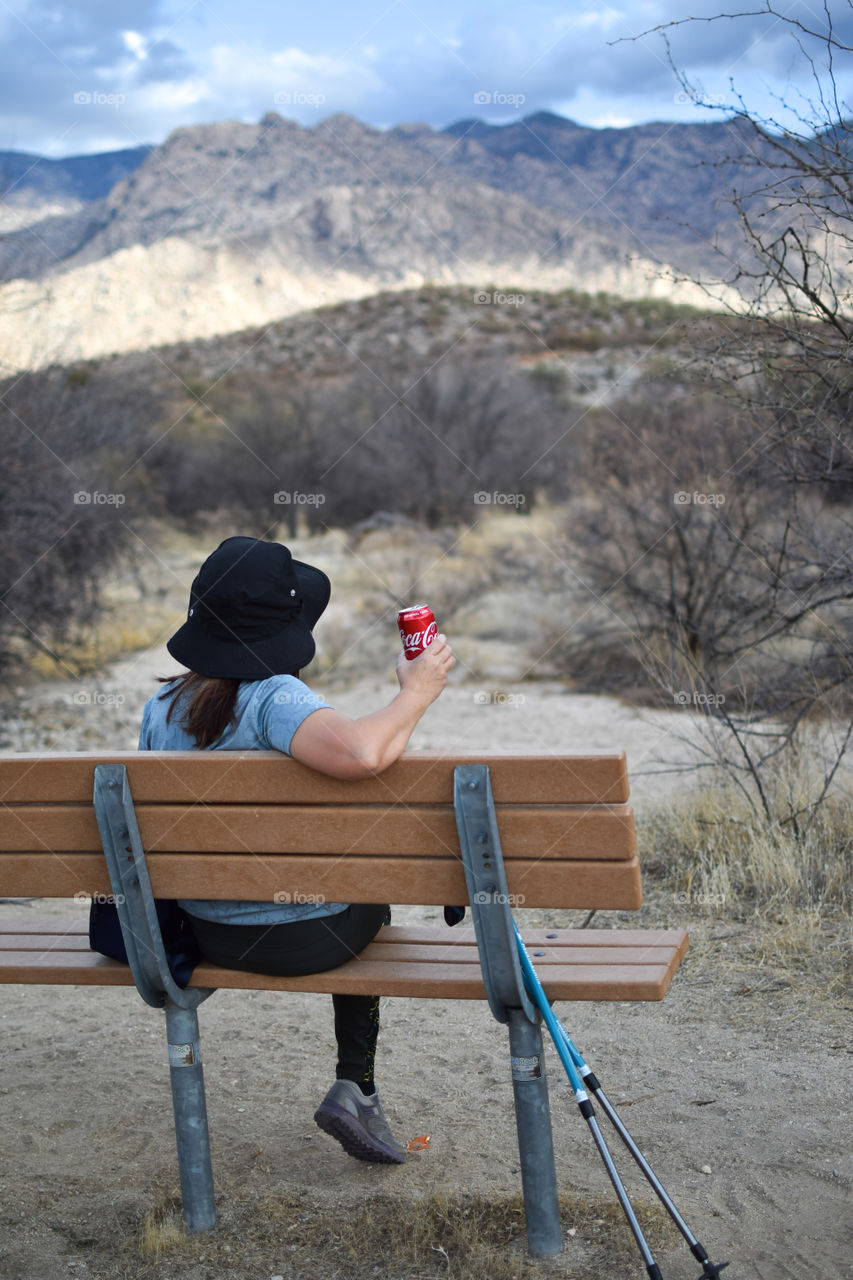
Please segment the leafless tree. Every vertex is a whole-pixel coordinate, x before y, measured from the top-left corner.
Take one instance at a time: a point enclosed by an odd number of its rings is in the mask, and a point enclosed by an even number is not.
[[[213,395],[204,397],[208,451],[219,480],[193,489],[199,502],[221,505],[257,526],[285,519],[294,531],[298,514],[313,528],[326,524],[351,525],[384,510],[431,526],[475,520],[485,506],[499,501],[522,514],[531,508],[542,484],[554,475],[559,451],[553,447],[564,431],[554,389],[496,355],[424,365],[424,360],[411,352],[392,360],[375,361],[346,377],[322,380],[254,374],[226,381]],[[192,465],[192,459],[173,456],[183,448],[180,435],[161,454],[169,472]]]
[[[729,115],[739,181],[732,196],[743,236],[740,248],[718,244],[722,290],[703,280],[710,298],[729,311],[731,323],[714,326],[715,344],[698,350],[696,365],[705,369],[715,408],[703,437],[716,443],[705,475],[707,453],[684,413],[669,454],[659,432],[657,453],[679,477],[679,489],[724,493],[724,502],[698,509],[692,496],[681,511],[665,510],[665,494],[640,500],[617,470],[614,483],[623,493],[615,534],[622,547],[590,559],[594,588],[615,605],[643,647],[643,663],[663,687],[684,686],[713,722],[713,753],[769,820],[780,811],[770,796],[783,773],[781,756],[797,752],[801,727],[819,713],[843,712],[839,729],[812,794],[782,804],[783,821],[801,833],[805,816],[826,799],[851,739],[850,698],[853,676],[850,611],[853,589],[851,498],[853,491],[853,295],[853,113],[839,98],[835,61],[853,50],[828,2],[807,22],[766,0],[760,8],[685,22],[767,20],[789,34],[794,55],[811,76],[813,95],[781,103],[776,119],[759,114],[733,89],[731,102],[711,101],[670,59],[683,89],[698,103]],[[657,28],[667,44],[678,21]]]
[[[67,643],[96,618],[101,607],[103,575],[129,547],[131,523],[141,514],[137,488],[129,481],[128,470],[150,423],[155,420],[159,409],[143,390],[116,380],[94,381],[86,369],[60,369],[14,377],[0,387],[0,437],[3,447],[3,465],[0,469],[0,533],[4,545],[0,565],[0,671],[7,671],[29,650],[45,651],[60,662],[67,661]]]
[[[675,65],[668,37],[680,21],[658,27],[681,87],[697,104],[728,116],[735,150],[720,163],[736,163],[739,180],[731,196],[743,236],[737,248],[717,244],[719,271],[725,290],[703,281],[711,298],[728,309],[737,322],[722,337],[716,369],[746,404],[761,413],[764,447],[772,461],[795,483],[834,486],[845,500],[853,483],[853,360],[853,107],[840,98],[835,66],[853,51],[849,36],[853,11],[851,0],[822,4],[805,20],[766,1],[755,10],[721,14],[714,18],[682,20],[691,23],[766,19],[768,26],[788,34],[792,62],[811,77],[811,94],[789,94],[774,117],[755,111],[734,86],[728,101],[710,97]]]

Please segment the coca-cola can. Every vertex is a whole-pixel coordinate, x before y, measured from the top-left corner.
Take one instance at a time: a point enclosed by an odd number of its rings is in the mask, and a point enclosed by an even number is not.
[[[399,612],[397,619],[406,659],[412,660],[431,644],[437,633],[436,621],[433,612],[426,603],[405,608]]]

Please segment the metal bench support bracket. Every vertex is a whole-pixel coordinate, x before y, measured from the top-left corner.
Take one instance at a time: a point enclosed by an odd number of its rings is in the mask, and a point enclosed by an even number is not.
[[[552,1256],[561,1252],[562,1244],[551,1121],[539,1014],[526,993],[516,946],[511,907],[487,765],[458,766],[454,772],[454,807],[481,967],[489,1003],[496,1020],[509,1025],[511,1065],[529,1252],[535,1256]]]
[[[213,992],[203,988],[182,989],[176,984],[169,969],[125,765],[98,765],[95,769],[94,802],[101,838],[129,962],[139,994],[147,1004],[164,1009],[184,1221],[190,1232],[212,1228],[216,1219],[204,1082],[200,1048],[197,1006]]]

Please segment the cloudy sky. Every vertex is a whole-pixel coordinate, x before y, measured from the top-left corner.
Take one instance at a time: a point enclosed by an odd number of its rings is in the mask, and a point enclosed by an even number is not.
[[[0,0],[0,148],[60,156],[160,142],[176,126],[223,119],[255,121],[271,109],[307,125],[343,111],[377,127],[422,120],[438,128],[474,116],[499,123],[546,108],[591,126],[708,118],[675,79],[660,35],[642,34],[667,19],[739,9],[725,0],[619,0],[612,5],[591,0],[482,0],[320,0],[296,4],[286,0]],[[769,12],[752,17],[686,24],[670,32],[674,59],[713,104],[732,102],[732,83],[753,107],[770,114],[779,111],[778,96],[802,106],[813,93],[805,57],[792,38],[792,27]],[[825,22],[823,4],[817,0],[777,0],[781,11],[811,27]],[[835,28],[848,43],[853,41],[852,0],[828,0]],[[835,65],[843,96],[853,101],[853,73],[848,62]],[[760,9],[766,0],[752,0],[742,8]]]

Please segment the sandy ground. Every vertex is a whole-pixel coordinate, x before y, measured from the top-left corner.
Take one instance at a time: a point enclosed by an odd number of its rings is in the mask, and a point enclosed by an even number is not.
[[[705,916],[685,920],[682,908],[654,893],[637,917],[601,912],[597,924],[690,925],[692,947],[665,1000],[657,1005],[591,1004],[557,1007],[661,1176],[714,1260],[732,1259],[725,1280],[840,1280],[851,1269],[849,1098],[851,1001],[778,976],[761,961],[751,925]],[[428,1132],[432,1145],[401,1168],[370,1167],[350,1159],[312,1124],[312,1111],[332,1080],[334,1055],[330,1000],[323,996],[219,992],[200,1010],[217,1189],[222,1206],[237,1187],[242,1195],[297,1190],[331,1211],[386,1190],[407,1199],[436,1190],[506,1192],[519,1187],[506,1034],[484,1004],[395,999],[384,1001],[378,1079],[391,1124],[402,1140]],[[177,1185],[162,1018],[131,991],[5,987],[2,996],[0,1144],[0,1276],[5,1280],[112,1277],[109,1249],[122,1259],[121,1275],[189,1280],[291,1276],[286,1229],[270,1255],[241,1269],[239,1237],[211,1264],[204,1249],[161,1270],[134,1250],[138,1224],[161,1190]],[[687,782],[671,770],[685,763],[689,717],[675,710],[639,711],[611,699],[570,694],[561,683],[482,682],[463,669],[417,731],[412,747],[458,750],[626,750],[638,814]],[[141,705],[156,674],[172,670],[161,648],[120,661],[88,682],[55,682],[19,691],[19,711],[4,727],[4,750],[133,748]],[[549,1055],[560,1186],[605,1194],[607,1186],[598,1158],[569,1097],[558,1061]],[[393,692],[393,680],[362,680],[331,692],[330,700],[347,712],[371,709]],[[698,1268],[675,1232],[658,1258],[665,1277],[695,1279]],[[585,1265],[582,1233],[569,1237],[553,1274],[599,1280]],[[44,904],[0,903],[1,915],[26,917]],[[396,919],[435,918],[435,911],[406,909]],[[645,1274],[638,1257],[627,1276]],[[48,907],[68,915],[68,903]],[[581,922],[560,912],[560,923]]]
[[[728,1275],[744,1280],[803,1277],[831,1280],[850,1275],[849,1009],[769,981],[727,953],[731,930],[705,927],[704,959],[686,961],[662,1004],[557,1006],[568,1026],[629,1126],[712,1258],[733,1260]],[[215,1171],[222,1212],[230,1193],[299,1192],[330,1211],[382,1191],[412,1198],[432,1191],[504,1193],[519,1188],[506,1033],[483,1004],[395,999],[384,1001],[378,1078],[386,1110],[399,1140],[430,1133],[432,1146],[400,1168],[373,1167],[351,1160],[312,1124],[312,1112],[331,1081],[334,1052],[329,999],[321,996],[218,992],[200,1011]],[[131,1256],[138,1222],[157,1198],[156,1189],[177,1184],[162,1017],[128,991],[8,987],[3,992],[0,1134],[0,1276],[13,1280],[55,1280],[64,1275],[112,1277],[103,1237]],[[604,1175],[553,1054],[548,1052],[560,1187],[606,1194]],[[155,1272],[142,1260],[121,1275],[172,1275],[188,1280],[229,1275],[288,1275],[286,1226],[267,1270],[240,1271],[240,1238],[233,1239],[236,1271],[186,1263]],[[696,1277],[697,1267],[674,1232],[658,1259],[665,1277]],[[583,1266],[583,1238],[568,1237],[557,1275],[596,1280]],[[643,1275],[640,1261],[626,1275]]]

